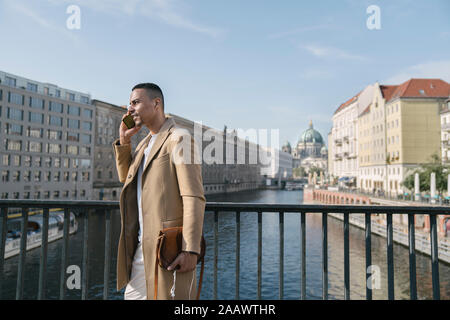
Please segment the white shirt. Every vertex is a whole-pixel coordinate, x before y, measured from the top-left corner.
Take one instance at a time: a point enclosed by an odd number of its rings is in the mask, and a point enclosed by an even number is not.
[[[158,135],[158,133],[153,135],[152,135],[149,142],[147,147],[144,151],[144,155],[143,159],[140,164],[138,172],[137,189],[137,199],[138,203],[139,219],[139,223],[140,227],[138,237],[139,242],[141,243],[142,241],[143,228],[142,207],[142,173],[143,175],[144,166],[147,162],[148,157],[150,153],[152,147]]]

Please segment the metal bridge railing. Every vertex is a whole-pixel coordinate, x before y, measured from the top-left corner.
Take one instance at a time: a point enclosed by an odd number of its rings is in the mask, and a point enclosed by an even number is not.
[[[367,268],[372,265],[371,246],[371,214],[387,214],[386,226],[388,285],[388,299],[394,299],[394,267],[393,244],[393,227],[392,214],[408,214],[410,299],[417,300],[415,237],[414,214],[428,214],[430,219],[431,257],[433,299],[440,300],[440,290],[436,215],[450,214],[450,207],[422,206],[424,207],[347,205],[310,205],[209,202],[206,205],[206,214],[214,213],[214,252],[213,299],[217,299],[218,277],[218,241],[219,237],[218,218],[221,212],[235,212],[236,234],[236,255],[235,274],[236,278],[235,299],[239,300],[240,258],[240,212],[253,212],[258,215],[257,298],[261,300],[262,252],[262,212],[273,212],[279,214],[279,299],[283,299],[284,291],[284,213],[299,213],[301,241],[301,299],[306,299],[306,213],[322,214],[322,299],[328,300],[328,223],[327,225],[328,213],[340,213],[344,215],[344,299],[350,299],[350,265],[349,242],[349,215],[363,213],[365,217],[365,242],[366,282],[370,276]],[[105,259],[104,268],[103,299],[108,299],[108,286],[111,256],[111,211],[119,209],[119,203],[115,201],[59,201],[37,200],[0,200],[0,298],[2,291],[4,272],[4,264],[7,215],[9,208],[22,208],[20,253],[16,293],[16,299],[23,299],[28,214],[29,208],[43,208],[43,222],[39,277],[38,299],[45,299],[45,289],[47,269],[47,261],[49,208],[63,208],[65,217],[61,265],[60,286],[60,300],[65,298],[66,267],[68,263],[70,210],[77,209],[84,221],[82,265],[82,289],[81,296],[83,300],[88,298],[88,286],[87,271],[89,267],[88,254],[89,243],[88,234],[89,212],[93,210],[103,210],[105,214]],[[372,300],[372,289],[366,286],[366,300]]]

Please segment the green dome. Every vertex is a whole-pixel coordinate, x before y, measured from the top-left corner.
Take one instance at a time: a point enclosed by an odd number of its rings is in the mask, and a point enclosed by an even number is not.
[[[299,143],[318,143],[323,144],[323,139],[320,133],[317,131],[313,129],[312,121],[310,121],[309,127],[301,136],[299,140]]]

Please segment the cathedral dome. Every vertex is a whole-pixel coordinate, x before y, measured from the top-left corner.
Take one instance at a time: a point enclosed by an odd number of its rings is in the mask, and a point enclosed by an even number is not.
[[[309,127],[310,128],[305,131],[302,134],[298,142],[299,143],[316,143],[323,144],[323,139],[320,133],[317,131],[313,129],[312,121],[310,121]]]

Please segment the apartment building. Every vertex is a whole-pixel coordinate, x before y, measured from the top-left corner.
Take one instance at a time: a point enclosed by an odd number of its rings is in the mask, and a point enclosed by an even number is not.
[[[441,134],[441,123],[444,123],[446,116],[445,106],[450,92],[449,84],[439,79],[411,79],[399,85],[380,85],[376,82],[372,103],[359,117],[359,145],[360,149],[359,158],[359,182],[358,187],[365,191],[379,190],[395,196],[405,191],[401,184],[405,177],[422,164],[429,162],[432,154],[441,154],[441,140],[445,137],[445,132]]]
[[[345,102],[340,105],[333,115],[333,125],[329,139],[329,172],[331,177],[335,179],[340,178],[344,178],[355,183],[357,179],[359,171],[358,156],[358,135],[359,131],[358,126],[358,117],[367,107],[370,104],[373,97],[374,85],[369,85],[360,92]]]
[[[0,165],[1,177],[0,194],[2,199],[91,199],[92,189],[95,120],[94,122],[95,111],[89,94],[63,88],[52,84],[35,81],[15,75],[0,71],[0,140],[2,140]]]

